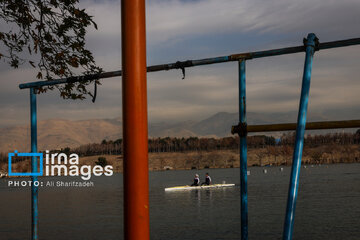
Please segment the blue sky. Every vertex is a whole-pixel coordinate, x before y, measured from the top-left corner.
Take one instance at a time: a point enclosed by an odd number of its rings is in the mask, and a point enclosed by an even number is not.
[[[344,0],[340,1],[328,0],[209,0],[194,1],[164,0],[147,0],[147,63],[151,65],[184,60],[226,55],[243,52],[301,45],[304,37],[310,32],[316,33],[321,42],[350,38],[360,37],[360,0]],[[187,79],[181,80],[181,71],[158,72],[148,74],[149,119],[153,122],[166,121],[200,120],[220,111],[237,112],[237,63],[228,63],[187,69]],[[317,114],[329,119],[360,118],[360,108],[358,92],[360,91],[359,66],[360,46],[318,52],[315,54],[309,110],[311,114]],[[280,112],[297,111],[304,58],[304,53],[291,55],[253,60],[247,62],[247,81],[248,111],[257,112]],[[61,100],[57,91],[39,96],[39,119],[59,118],[72,119],[110,118],[121,116],[121,78],[103,80],[103,85],[99,88],[97,101],[93,104],[90,99],[83,101]],[[95,19],[99,27],[98,31],[89,28],[87,45],[94,53],[97,63],[106,70],[117,70],[121,68],[121,44],[120,1],[82,0],[81,4]],[[29,91],[17,89],[18,83],[35,81],[35,73],[27,66],[14,70],[0,61],[0,107],[2,115],[0,119],[0,127],[18,124],[28,124],[29,106]]]

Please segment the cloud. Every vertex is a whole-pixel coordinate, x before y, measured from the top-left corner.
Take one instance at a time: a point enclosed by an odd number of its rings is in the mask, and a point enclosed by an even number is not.
[[[218,56],[242,52],[298,45],[302,44],[302,38],[309,32],[316,32],[321,42],[356,37],[360,37],[360,16],[358,12],[360,5],[359,0],[345,0],[341,1],[327,0],[223,0],[182,1],[178,0],[147,0],[147,48],[149,65],[188,59]],[[148,87],[149,117],[150,121],[168,121],[199,120],[221,111],[234,112],[238,111],[238,74],[237,63],[227,63],[186,69],[186,80],[181,80],[181,70],[148,74]],[[310,100],[309,111],[323,112],[330,118],[340,112],[343,119],[359,116],[360,112],[356,112],[360,85],[358,68],[360,48],[358,46],[318,52],[315,53]],[[280,112],[295,111],[298,106],[304,60],[304,53],[246,61],[248,110],[254,112]],[[56,91],[39,96],[39,115],[40,119],[55,118],[80,119],[99,118],[109,118],[121,115],[121,78],[103,79],[103,85],[99,87],[97,101],[94,105],[89,101],[72,101],[60,99]],[[93,53],[98,64],[108,71],[121,69],[121,38],[120,1],[99,1],[87,0],[80,3],[93,16],[98,24],[99,30],[89,29],[87,45]],[[28,91],[18,89],[18,83],[37,80],[29,76],[36,76],[28,69],[10,70],[1,62],[0,69],[0,110],[7,113],[0,116],[0,126],[22,123],[28,123],[29,106]]]
[[[198,36],[218,34],[255,32],[263,34],[280,34],[284,35],[295,34],[303,34],[309,31],[315,31],[327,36],[331,35],[349,35],[360,32],[358,25],[360,18],[358,11],[360,7],[360,2],[353,0],[338,1],[334,0],[290,0],[286,1],[282,0],[234,0],[220,1],[216,0],[185,2],[177,0],[171,1],[150,1],[147,7],[147,20],[148,38],[151,44],[167,44],[180,41],[186,38],[193,38]]]

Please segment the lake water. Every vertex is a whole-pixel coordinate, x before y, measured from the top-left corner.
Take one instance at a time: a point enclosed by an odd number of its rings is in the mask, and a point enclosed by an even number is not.
[[[150,205],[151,239],[197,239],[240,239],[240,204],[239,169],[209,169],[205,170],[150,172]],[[116,174],[111,177],[91,177],[96,187],[84,188],[70,187],[66,188],[52,187],[41,187],[39,194],[39,231],[40,239],[72,239],[76,240],[93,239],[123,239],[123,201],[122,174]],[[294,231],[294,239],[360,239],[360,164],[336,164],[302,168]],[[284,167],[284,171],[279,171],[280,167],[267,167],[267,174],[262,173],[264,168],[250,167],[251,174],[248,178],[249,202],[249,239],[281,239],[285,212],[290,171],[291,167]],[[0,179],[0,239],[29,239],[31,230],[30,187],[7,187],[7,179]],[[228,182],[237,184],[234,188],[176,192],[165,192],[163,188],[191,183],[194,174],[199,173],[202,179],[205,172],[209,172],[214,183]],[[60,177],[62,178],[41,178],[42,181],[53,180],[72,181],[80,178]]]

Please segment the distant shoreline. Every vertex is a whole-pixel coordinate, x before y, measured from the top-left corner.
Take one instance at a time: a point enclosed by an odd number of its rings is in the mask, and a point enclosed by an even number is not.
[[[240,162],[238,150],[213,150],[211,151],[195,151],[171,152],[149,153],[149,171],[181,170],[202,169],[240,168]],[[359,145],[355,144],[344,147],[321,146],[313,148],[305,148],[302,160],[302,165],[334,164],[339,163],[360,163],[360,152]],[[292,162],[292,148],[279,148],[252,148],[248,150],[248,166],[257,166],[261,167],[270,166],[291,166]],[[95,166],[100,157],[105,158],[108,165],[112,166],[115,173],[123,172],[123,155],[96,155],[94,156],[80,156],[80,166],[85,165]],[[14,172],[30,172],[30,161],[23,161],[12,164]],[[0,173],[6,173],[7,167],[7,163],[0,163]]]

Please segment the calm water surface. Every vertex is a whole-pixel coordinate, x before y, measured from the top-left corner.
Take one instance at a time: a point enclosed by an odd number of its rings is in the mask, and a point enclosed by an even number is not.
[[[200,171],[171,171],[150,173],[150,205],[151,239],[207,239],[240,239],[240,204],[239,169],[209,169]],[[40,216],[39,231],[40,239],[73,239],[77,240],[92,239],[123,239],[123,201],[122,174],[116,174],[112,177],[91,177],[96,187],[88,188],[75,188],[41,187],[39,194],[39,212]],[[360,239],[360,164],[310,166],[301,169],[301,179],[295,219],[294,239]],[[252,174],[248,177],[249,203],[249,239],[281,239],[286,203],[290,170],[287,166],[282,173],[278,167],[267,167],[267,174],[263,174],[263,167],[248,168]],[[30,213],[30,187],[11,188],[7,186],[7,179],[0,179],[0,239],[29,239],[31,222]],[[164,192],[165,187],[189,184],[196,172],[202,177],[207,170],[215,183],[227,182],[237,184],[234,188],[176,192]],[[80,178],[42,178],[43,181],[51,180],[78,181]]]

